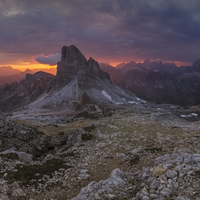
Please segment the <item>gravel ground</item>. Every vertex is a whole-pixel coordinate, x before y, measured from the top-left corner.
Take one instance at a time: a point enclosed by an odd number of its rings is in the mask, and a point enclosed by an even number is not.
[[[194,120],[189,122],[184,118],[178,117],[168,109],[146,108],[147,109],[123,110],[116,111],[111,117],[89,120],[83,118],[63,124],[54,125],[40,122],[38,123],[25,120],[18,120],[7,118],[1,118],[0,124],[0,199],[4,200],[11,199],[27,199],[38,200],[47,199],[51,200],[70,199],[76,200],[103,199],[117,199],[144,200],[153,199],[200,200],[200,122]]]

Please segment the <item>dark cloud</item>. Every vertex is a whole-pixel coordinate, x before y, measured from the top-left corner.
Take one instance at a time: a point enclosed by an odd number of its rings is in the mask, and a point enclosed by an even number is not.
[[[46,55],[58,53],[63,45],[75,44],[87,57],[91,56],[104,61],[126,61],[149,58],[153,59],[170,60],[186,62],[191,62],[200,57],[200,11],[200,0],[153,0],[94,0],[56,0],[37,0],[33,1],[21,0],[2,0],[0,3],[0,25],[1,29],[0,36],[0,53],[19,54],[25,54],[28,56],[34,56],[42,53]]]
[[[59,53],[55,53],[57,54],[45,56],[43,55],[36,56],[35,60],[39,62],[39,63],[46,64],[50,64],[48,65],[53,66],[57,64],[57,62],[61,60],[61,54]]]

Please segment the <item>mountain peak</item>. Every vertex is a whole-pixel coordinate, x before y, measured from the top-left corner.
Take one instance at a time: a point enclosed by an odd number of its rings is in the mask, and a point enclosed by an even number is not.
[[[87,61],[85,57],[76,46],[72,44],[72,45],[68,46],[70,47],[64,46],[62,47],[61,56],[61,61],[65,61],[69,63],[70,63],[80,66],[85,66],[87,65]]]
[[[78,80],[82,82],[88,82],[88,79],[97,77],[101,79],[105,79],[110,80],[110,75],[100,69],[99,64],[99,63],[92,58],[90,57],[88,61],[85,57],[76,46],[72,44],[73,45],[67,46],[63,46],[61,52],[61,60],[62,61],[58,62],[57,69],[56,83],[55,81],[56,87],[64,86],[70,82],[75,78],[73,77],[78,77]]]

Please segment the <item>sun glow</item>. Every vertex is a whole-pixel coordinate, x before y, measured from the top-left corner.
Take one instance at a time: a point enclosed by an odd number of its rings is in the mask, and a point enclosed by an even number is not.
[[[114,67],[121,63],[124,63],[122,62],[110,62],[109,65],[114,66]]]
[[[39,63],[35,64],[27,62],[26,63],[18,64],[12,64],[11,67],[15,69],[20,69],[18,70],[25,71],[27,69],[33,70],[38,69],[45,69],[54,68],[58,67],[56,65],[54,66],[50,66],[46,64],[37,64]]]
[[[177,66],[179,67],[182,66],[192,66],[192,63],[186,62],[175,61],[169,60],[162,60],[163,63],[169,62],[167,63],[173,63]],[[126,64],[130,62],[129,60],[129,62],[123,61],[119,62],[109,62],[109,65],[116,67],[118,64],[125,63]],[[145,61],[143,60],[139,60],[135,61],[135,63],[142,63]],[[148,59],[151,61],[156,61],[154,60]],[[161,62],[161,59],[157,59],[160,60]]]

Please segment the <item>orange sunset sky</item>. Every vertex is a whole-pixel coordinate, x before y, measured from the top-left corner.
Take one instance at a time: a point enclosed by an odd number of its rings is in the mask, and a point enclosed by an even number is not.
[[[21,0],[17,1],[13,0],[7,0],[5,1],[0,1],[0,66],[10,66],[21,70],[56,67],[56,63],[60,60],[60,53],[63,45],[67,46],[74,44],[84,55],[88,60],[90,56],[99,62],[105,62],[115,66],[120,63],[133,61],[142,62],[146,59],[155,60],[161,60],[164,62],[172,62],[179,66],[182,65],[192,65],[193,62],[200,57],[200,12],[200,1],[196,0],[176,0],[167,0],[143,0],[139,1],[131,0],[111,0],[107,1],[103,0],[95,1],[85,0],[81,1],[77,0],[60,0],[56,1],[52,0],[41,0],[31,1]]]

